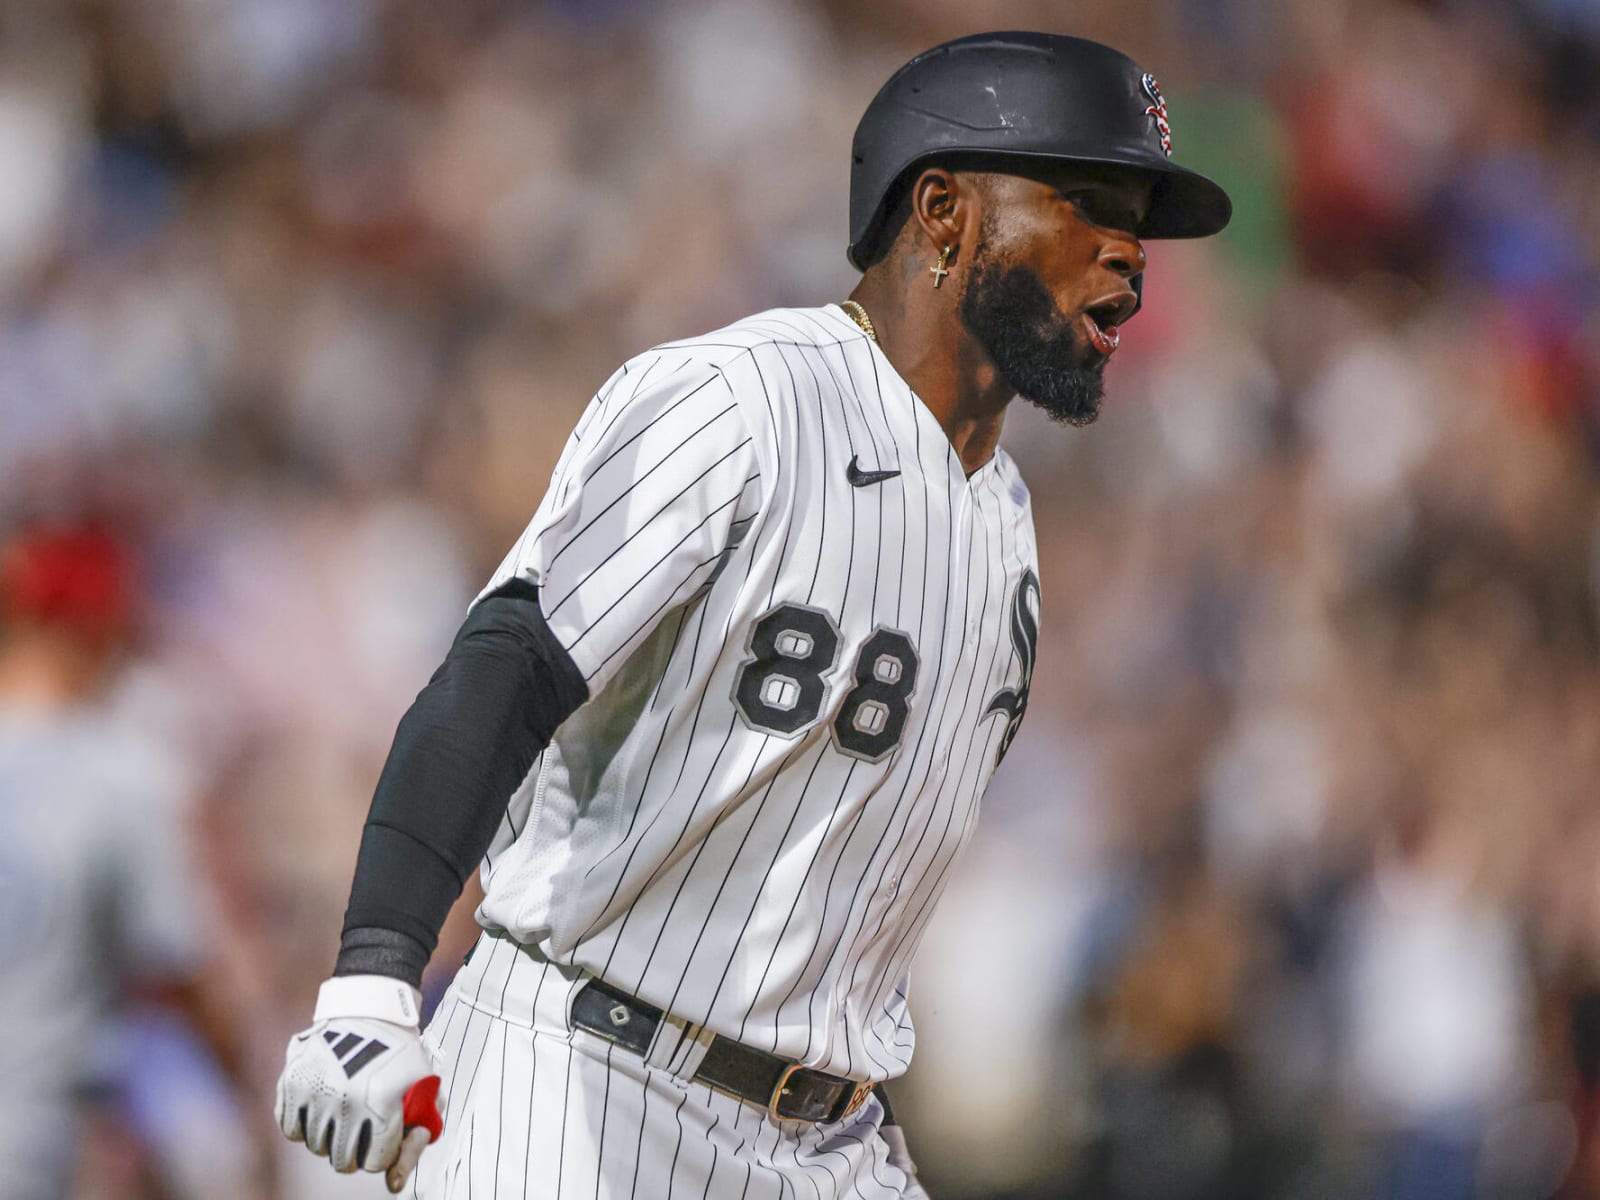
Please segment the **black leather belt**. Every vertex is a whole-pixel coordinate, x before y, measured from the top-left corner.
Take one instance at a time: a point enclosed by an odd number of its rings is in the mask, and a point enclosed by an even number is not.
[[[817,1071],[719,1035],[713,1039],[692,1079],[765,1110],[776,1120],[795,1120],[822,1123],[835,1122],[855,1111],[871,1092],[874,1085]],[[572,1023],[605,1040],[645,1056],[663,1017],[663,1010],[593,978],[577,991],[571,1007]]]

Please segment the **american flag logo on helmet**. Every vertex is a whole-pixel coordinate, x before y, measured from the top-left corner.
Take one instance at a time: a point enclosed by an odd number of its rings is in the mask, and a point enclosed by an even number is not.
[[[1153,75],[1144,72],[1141,82],[1142,88],[1148,98],[1152,101],[1152,105],[1144,110],[1144,114],[1153,117],[1163,151],[1168,158],[1172,155],[1171,132],[1166,103],[1161,93],[1159,85]]]

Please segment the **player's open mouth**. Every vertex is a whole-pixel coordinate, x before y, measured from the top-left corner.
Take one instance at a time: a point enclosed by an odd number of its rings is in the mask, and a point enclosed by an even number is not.
[[[1102,356],[1109,357],[1119,347],[1120,335],[1116,322],[1119,315],[1119,306],[1115,304],[1100,304],[1085,310],[1085,317],[1088,327],[1090,342]]]

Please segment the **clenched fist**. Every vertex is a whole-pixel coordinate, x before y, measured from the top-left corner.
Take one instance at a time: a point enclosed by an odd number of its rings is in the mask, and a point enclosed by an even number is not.
[[[390,1192],[398,1193],[425,1146],[442,1133],[442,1118],[436,1104],[440,1078],[419,1033],[419,995],[409,984],[384,976],[344,976],[323,983],[311,1027],[291,1038],[276,1095],[276,1114],[280,1128],[290,1140],[303,1141],[314,1154],[326,1155],[337,1171],[387,1172]]]

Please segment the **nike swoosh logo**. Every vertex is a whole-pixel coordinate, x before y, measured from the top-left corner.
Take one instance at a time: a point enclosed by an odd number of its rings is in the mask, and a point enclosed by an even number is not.
[[[901,474],[900,470],[864,470],[858,465],[858,456],[853,456],[847,467],[846,473],[847,479],[851,486],[859,488],[883,482]]]

